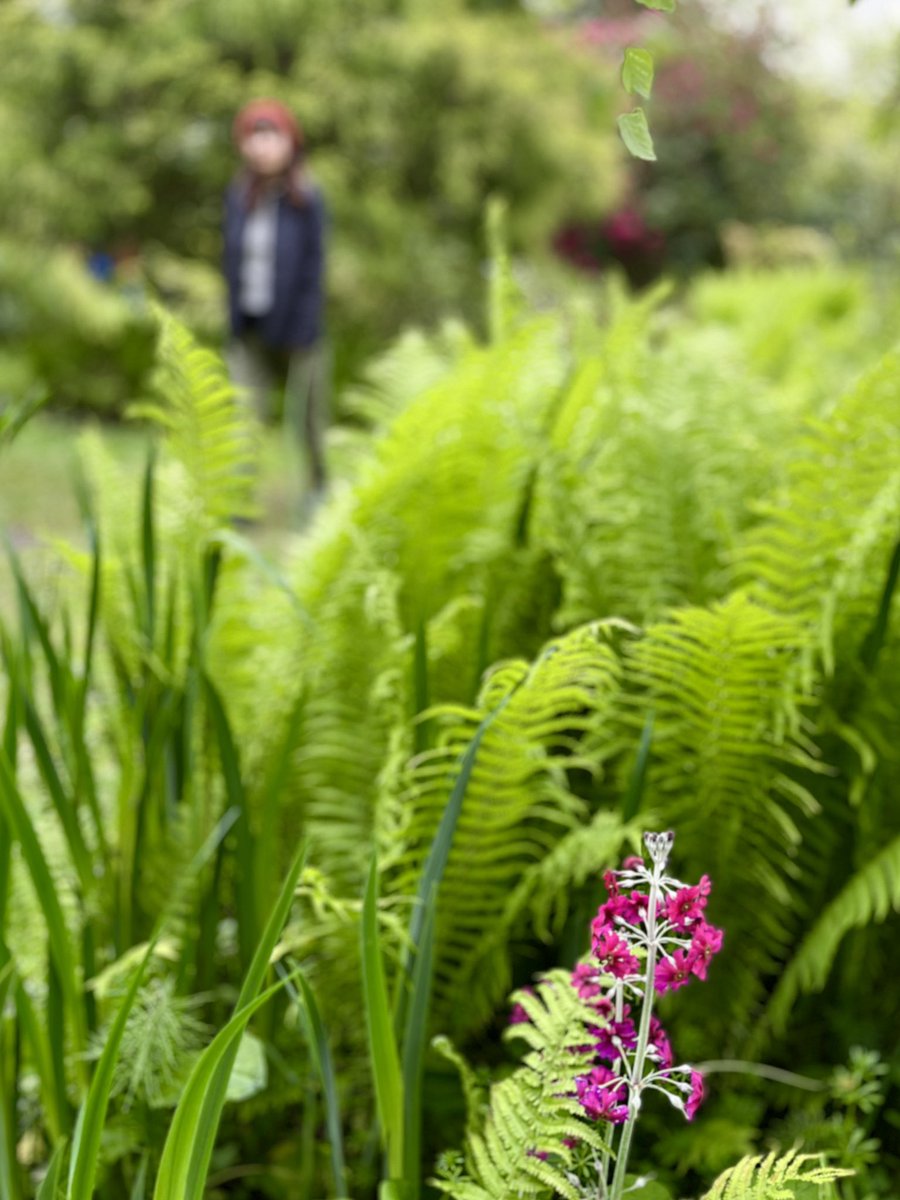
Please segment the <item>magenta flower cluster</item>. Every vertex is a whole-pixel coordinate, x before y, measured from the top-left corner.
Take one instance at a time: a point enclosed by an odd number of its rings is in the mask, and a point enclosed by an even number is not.
[[[645,837],[652,861],[649,867],[638,857],[627,858],[619,871],[604,874],[608,895],[591,924],[591,955],[572,972],[572,983],[581,998],[597,1013],[598,1024],[591,1027],[593,1066],[575,1081],[576,1095],[585,1112],[593,1119],[620,1125],[636,1117],[646,1088],[660,1091],[692,1121],[705,1093],[702,1074],[688,1065],[676,1065],[668,1035],[652,1009],[654,994],[678,990],[694,978],[705,980],[710,962],[722,947],[723,933],[704,919],[711,885],[707,875],[691,887],[663,873],[672,841],[670,833]]]

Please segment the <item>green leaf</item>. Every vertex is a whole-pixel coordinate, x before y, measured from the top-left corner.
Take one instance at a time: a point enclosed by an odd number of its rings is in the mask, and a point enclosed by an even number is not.
[[[262,985],[272,953],[290,909],[299,876],[305,861],[305,846],[301,846],[293,861],[244,979],[232,1018],[197,1061],[175,1113],[164,1146],[154,1193],[155,1200],[165,1200],[177,1196],[181,1200],[201,1200],[220,1118],[240,1038],[252,1014],[283,985],[279,984],[254,999]]]
[[[373,857],[366,888],[361,929],[363,981],[368,1037],[379,1118],[388,1156],[390,1173],[393,1179],[401,1178],[403,1167],[403,1091],[399,1057],[392,1022],[377,922],[377,864]]]
[[[73,1029],[76,1067],[81,1085],[86,1086],[87,1072],[84,1054],[87,1048],[87,1033],[85,1021],[84,998],[78,975],[73,949],[58,893],[36,832],[20,794],[4,750],[0,747],[0,810],[19,844],[41,907],[47,930],[51,954]]]
[[[414,1195],[418,1195],[421,1151],[422,1097],[423,1060],[432,982],[434,926],[436,912],[437,882],[434,882],[425,903],[426,915],[416,955],[402,1048],[402,1077],[404,1108],[404,1146],[405,1158],[404,1179]]]
[[[36,1200],[57,1200],[62,1183],[63,1163],[67,1143],[64,1139],[57,1146],[52,1157],[46,1174],[36,1194]]]
[[[313,1062],[320,1080],[325,1100],[326,1116],[336,1197],[343,1198],[349,1195],[346,1179],[342,1127],[337,1086],[330,1046],[313,989],[300,969],[296,967],[295,976],[300,991],[287,979],[287,989],[298,1008]],[[279,973],[286,974],[279,963]]]
[[[646,7],[656,11],[667,12],[674,12],[676,9],[676,0],[636,0],[636,2]]]
[[[248,1099],[263,1090],[268,1082],[268,1069],[264,1043],[252,1033],[246,1031],[241,1039],[229,1079],[226,1094],[226,1101],[237,1102]]]
[[[128,1017],[143,979],[147,964],[155,946],[155,938],[147,948],[141,961],[131,980],[126,994],[108,1035],[85,1100],[79,1112],[73,1138],[66,1200],[79,1200],[93,1196],[95,1178],[101,1155],[100,1146],[109,1100],[113,1085],[115,1068]]]
[[[15,984],[13,965],[10,960],[0,972],[0,1194],[7,1200],[19,1200],[22,1194],[19,1169],[16,1157],[16,1126],[15,1113],[18,1088],[14,1074],[18,1068],[13,1055],[8,1054],[8,1036],[15,1033],[3,1027],[7,1024],[3,1016],[10,988]]]
[[[656,161],[656,155],[647,123],[646,116],[642,108],[638,108],[628,113],[618,117],[618,125],[621,137],[627,149],[634,157],[647,161]]]
[[[623,85],[630,94],[639,94],[646,98],[650,98],[654,77],[654,61],[652,55],[647,51],[640,48],[628,47],[625,52],[621,75]]]
[[[251,826],[248,798],[242,777],[239,752],[223,702],[211,680],[203,675],[207,702],[218,745],[222,773],[229,805],[241,812],[233,830],[236,840],[236,893],[239,940],[242,966],[247,969],[259,940],[256,900],[254,837]]]
[[[224,1089],[221,1093],[217,1083],[223,1069],[230,1073],[240,1039],[250,1019],[284,984],[280,981],[235,1013],[195,1063],[173,1118],[164,1147],[154,1194],[154,1200],[202,1200],[206,1184],[206,1178],[224,1097]]]

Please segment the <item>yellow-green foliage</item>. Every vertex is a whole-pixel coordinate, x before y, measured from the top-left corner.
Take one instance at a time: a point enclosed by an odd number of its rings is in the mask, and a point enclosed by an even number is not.
[[[793,1200],[798,1194],[797,1185],[811,1184],[818,1185],[816,1192],[824,1197],[834,1192],[825,1185],[853,1173],[842,1169],[811,1164],[818,1161],[818,1156],[791,1151],[783,1155],[773,1152],[766,1156],[747,1157],[719,1177],[709,1192],[704,1196],[704,1200]]]
[[[456,1200],[504,1200],[508,1198],[555,1195],[576,1200],[581,1194],[568,1176],[577,1152],[563,1141],[602,1152],[605,1144],[595,1125],[588,1121],[571,1090],[574,1078],[588,1068],[590,1057],[586,1027],[596,1023],[596,1013],[580,1000],[565,971],[553,971],[543,978],[532,992],[516,992],[512,998],[525,1010],[528,1020],[510,1028],[507,1037],[522,1039],[529,1048],[520,1066],[506,1079],[492,1086],[483,1111],[471,1114],[463,1164],[445,1158],[445,1171],[433,1184]]]

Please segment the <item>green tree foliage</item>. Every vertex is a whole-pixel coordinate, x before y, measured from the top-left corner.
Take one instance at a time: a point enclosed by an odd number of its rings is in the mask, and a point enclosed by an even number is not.
[[[70,367],[77,361],[70,317],[37,264],[48,257],[55,273],[58,244],[105,250],[123,259],[138,254],[149,281],[207,334],[220,335],[224,316],[217,277],[222,193],[238,165],[229,132],[235,111],[252,96],[276,94],[296,111],[306,131],[311,168],[323,187],[331,215],[330,297],[341,362],[414,321],[430,323],[452,308],[476,320],[482,292],[481,220],[485,201],[495,191],[508,197],[516,245],[538,252],[575,197],[586,212],[607,206],[620,182],[612,115],[615,75],[572,57],[565,42],[524,13],[491,14],[456,3],[429,5],[371,0],[274,0],[262,7],[245,0],[67,3],[43,6],[11,0],[0,13],[0,37],[9,63],[0,86],[0,196],[7,237],[16,240],[34,278],[19,283],[0,263],[0,288],[8,294],[1,317],[40,379],[46,377],[47,342]],[[79,307],[85,321],[103,324],[103,303],[84,281]],[[122,369],[133,357],[125,344],[116,347],[120,396],[131,392],[135,379]],[[79,372],[86,402],[103,403]],[[62,398],[79,400],[74,383]]]

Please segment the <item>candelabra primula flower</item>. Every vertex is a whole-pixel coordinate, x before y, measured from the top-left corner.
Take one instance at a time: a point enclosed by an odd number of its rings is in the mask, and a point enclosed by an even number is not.
[[[710,963],[723,944],[723,932],[706,921],[705,913],[712,886],[705,874],[696,885],[686,884],[665,874],[673,834],[645,834],[650,864],[634,855],[626,859],[621,869],[604,874],[608,898],[599,908],[591,926],[591,956],[572,971],[572,985],[597,1016],[597,1025],[587,1025],[591,1036],[592,1070],[575,1081],[575,1094],[586,1114],[593,1119],[624,1126],[627,1142],[646,1090],[660,1091],[692,1121],[705,1095],[702,1074],[689,1065],[676,1065],[670,1039],[652,1010],[654,994],[679,990],[695,978],[705,980]]]
[[[639,960],[631,952],[629,943],[616,933],[604,928],[593,938],[593,955],[601,971],[621,980],[637,973],[640,967]]]
[[[708,965],[721,948],[723,940],[723,931],[702,921],[692,932],[692,941],[688,956],[691,962],[691,969],[694,975],[701,980],[705,982]]]
[[[704,1077],[700,1071],[692,1070],[690,1074],[690,1085],[691,1089],[689,1097],[685,1104],[685,1113],[688,1121],[692,1121],[704,1097],[705,1093]]]
[[[589,1074],[576,1078],[576,1093],[579,1101],[591,1117],[608,1121],[613,1124],[620,1124],[627,1120],[629,1111],[626,1100],[626,1089],[622,1081],[609,1069],[603,1066],[596,1066]]]
[[[657,965],[654,982],[655,989],[661,993],[672,990],[676,990],[689,982],[692,972],[692,962],[688,954],[681,950],[677,950],[669,957],[665,958]]]

